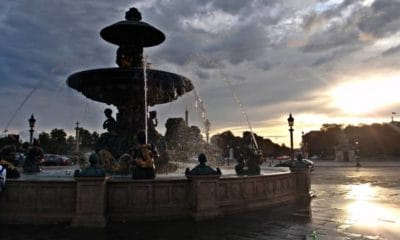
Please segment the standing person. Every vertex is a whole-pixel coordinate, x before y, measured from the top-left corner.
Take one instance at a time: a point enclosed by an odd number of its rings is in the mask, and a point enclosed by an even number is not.
[[[29,148],[26,159],[24,163],[23,168],[24,172],[33,173],[42,171],[41,167],[43,156],[43,151],[39,144],[38,140],[34,139],[32,146],[32,147]]]
[[[155,167],[154,160],[159,157],[159,155],[155,145],[151,144],[146,144],[146,137],[144,131],[138,131],[137,137],[138,145],[133,149],[134,169],[133,167],[132,178],[135,179],[154,179],[156,175],[155,171]]]

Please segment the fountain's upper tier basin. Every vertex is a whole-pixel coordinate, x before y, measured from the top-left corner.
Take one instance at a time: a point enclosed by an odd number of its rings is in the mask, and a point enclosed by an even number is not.
[[[127,69],[121,68],[105,68],[101,69],[96,69],[78,72],[71,75],[67,80],[67,84],[72,88],[77,90],[90,99],[108,104],[112,104],[118,106],[139,101],[143,101],[144,97],[144,72],[142,68],[131,68]],[[147,93],[148,103],[149,106],[170,102],[176,99],[180,96],[194,89],[191,81],[187,78],[176,74],[163,71],[151,69],[147,69],[146,73],[147,77],[147,85],[148,89]]]
[[[111,25],[103,29],[100,33],[101,37],[105,40],[112,43],[120,46],[127,45],[138,44],[143,47],[149,47],[157,45],[161,43],[165,40],[165,35],[161,31],[147,23],[138,21],[122,21]]]

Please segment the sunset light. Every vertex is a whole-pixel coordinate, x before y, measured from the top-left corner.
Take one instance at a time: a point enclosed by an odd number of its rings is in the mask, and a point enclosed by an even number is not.
[[[346,113],[366,113],[377,110],[380,108],[387,107],[396,103],[400,102],[400,95],[397,93],[400,86],[399,75],[397,74],[391,74],[393,75],[381,76],[371,76],[366,78],[368,79],[349,81],[341,84],[330,91],[330,95],[333,101],[333,106],[341,110]]]

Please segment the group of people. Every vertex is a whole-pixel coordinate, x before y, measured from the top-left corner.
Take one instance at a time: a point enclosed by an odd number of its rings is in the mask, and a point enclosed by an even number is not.
[[[119,160],[116,161],[110,151],[106,148],[92,154],[89,158],[90,165],[88,167],[81,165],[82,171],[76,171],[74,175],[77,176],[101,176],[106,174],[104,173],[125,174],[132,174],[132,179],[154,179],[156,175],[155,166],[155,161],[159,156],[157,149],[155,145],[146,143],[146,136],[144,131],[139,131],[137,134],[137,144],[126,153],[120,156]],[[100,169],[103,171],[97,171],[94,169]]]
[[[0,192],[5,188],[6,178],[14,179],[19,178],[21,174],[20,173],[16,166],[16,147],[14,144],[10,144],[3,147],[0,151]],[[41,171],[41,159],[43,159],[43,152],[39,145],[39,142],[35,139],[31,147],[29,148],[22,166],[24,172],[28,173],[39,172]]]
[[[144,131],[139,131],[137,135],[137,145],[121,156],[117,164],[115,164],[112,155],[109,151],[105,150],[92,154],[89,158],[90,165],[86,167],[81,171],[77,170],[74,175],[75,177],[98,176],[105,176],[106,171],[117,173],[132,173],[132,179],[154,179],[156,176],[155,161],[159,156],[157,149],[155,145],[146,143],[146,137]],[[0,152],[0,191],[5,187],[5,178],[16,178],[20,177],[20,173],[13,163],[16,151],[15,146],[6,146]],[[38,141],[35,139],[27,154],[23,167],[24,172],[32,173],[41,171],[41,160],[43,157],[43,151],[40,147]],[[205,154],[201,153],[198,157],[199,164],[192,169],[187,168],[185,172],[185,176],[202,175],[222,175],[220,168],[214,169],[206,164],[207,158]],[[257,163],[252,164],[252,161],[245,161],[241,156],[235,169],[238,175],[252,175],[260,173],[260,169]]]

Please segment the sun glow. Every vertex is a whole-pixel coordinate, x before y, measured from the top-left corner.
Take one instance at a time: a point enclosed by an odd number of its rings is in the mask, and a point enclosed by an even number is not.
[[[347,206],[347,210],[348,214],[346,223],[352,224],[368,226],[372,226],[376,227],[382,225],[390,225],[387,227],[393,227],[398,228],[400,222],[400,218],[399,211],[394,209],[389,206],[374,201],[377,195],[376,188],[371,186],[368,182],[368,184],[352,185],[350,187],[350,191],[347,196],[348,199],[353,200],[353,202]]]
[[[330,95],[333,100],[332,105],[337,108],[338,108],[347,113],[367,113],[392,104],[400,103],[400,94],[398,94],[398,90],[400,87],[400,74],[381,76],[376,75],[365,80],[361,81],[348,81],[336,87],[329,92]]]

